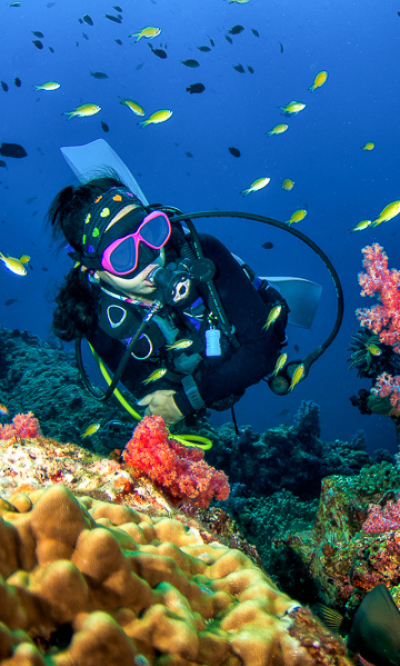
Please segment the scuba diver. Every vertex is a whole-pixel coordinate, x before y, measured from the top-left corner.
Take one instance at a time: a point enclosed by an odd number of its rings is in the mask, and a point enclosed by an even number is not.
[[[190,414],[205,408],[227,408],[242,396],[245,389],[273,371],[281,349],[286,340],[287,306],[279,292],[267,284],[258,289],[226,247],[214,237],[204,234],[199,235],[203,257],[197,258],[193,242],[179,223],[175,225],[173,214],[146,207],[119,179],[105,176],[76,187],[66,187],[55,197],[48,214],[54,235],[62,234],[73,249],[69,254],[75,263],[57,297],[53,325],[56,333],[63,341],[85,336],[106,365],[115,373],[124,351],[145,318],[157,306],[145,329],[133,346],[121,380],[148,414],[161,416],[167,424],[173,424]],[[271,310],[280,305],[279,315],[269,327],[265,326]]]
[[[275,393],[286,394],[307,375],[310,366],[323,352],[337,334],[342,314],[342,301],[340,297],[336,324],[327,341],[305,359],[293,363],[290,374],[285,370],[282,349],[287,343],[285,331],[290,310],[295,312],[294,319],[309,319],[303,326],[310,327],[320,296],[321,286],[306,280],[279,278],[284,286],[289,280],[290,308],[285,299],[284,289],[274,289],[273,280],[259,278],[215,237],[197,232],[190,217],[233,215],[259,220],[285,229],[285,224],[266,218],[222,211],[185,215],[175,208],[149,203],[129,170],[104,140],[97,140],[85,146],[62,148],[62,153],[82,184],[62,189],[50,205],[48,216],[54,239],[67,239],[69,254],[74,263],[56,298],[53,326],[56,335],[66,341],[75,340],[78,366],[85,384],[98,399],[106,400],[114,393],[118,397],[117,385],[120,380],[135,399],[135,408],[143,414],[161,416],[168,426],[206,408],[222,410],[232,407],[248,387],[267,377]],[[105,392],[91,385],[82,363],[81,340],[87,340],[109,386]],[[301,232],[289,229],[313,248],[327,265],[341,297],[340,283],[329,260],[316,245]],[[301,295],[306,285],[310,307],[305,307]],[[105,364],[114,374],[112,379],[103,370]]]

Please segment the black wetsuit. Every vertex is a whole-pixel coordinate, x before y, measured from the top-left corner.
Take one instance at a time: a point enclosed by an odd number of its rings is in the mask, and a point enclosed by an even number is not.
[[[240,395],[251,385],[257,383],[265,376],[272,372],[285,339],[285,329],[287,322],[287,307],[276,290],[269,286],[262,297],[228,249],[218,240],[210,235],[200,234],[204,256],[212,260],[216,267],[214,282],[230,323],[233,327],[240,346],[236,351],[227,341],[222,341],[223,354],[219,357],[206,358],[203,344],[200,352],[202,359],[192,374],[201,397],[207,407],[231,395]],[[175,402],[184,416],[195,411],[180,383],[180,377],[170,373],[146,385],[142,383],[157,367],[164,367],[163,358],[156,356],[155,360],[138,360],[131,358],[122,377],[123,384],[138,399],[159,389],[176,389]],[[125,343],[111,337],[98,327],[90,340],[103,361],[114,373],[126,347]],[[194,327],[184,313],[180,312],[173,317],[180,330],[179,339],[193,336]],[[278,302],[282,302],[283,308],[277,320],[266,331],[262,328],[271,309]],[[207,325],[206,319],[196,337],[201,338]],[[182,350],[190,355],[192,349]]]

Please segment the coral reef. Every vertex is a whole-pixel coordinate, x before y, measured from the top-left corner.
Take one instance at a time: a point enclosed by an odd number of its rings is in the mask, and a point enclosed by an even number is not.
[[[372,463],[372,459],[366,454],[363,433],[359,430],[349,442],[323,442],[320,438],[319,406],[311,401],[303,401],[295,417],[295,426],[283,425],[267,430],[261,435],[253,433],[250,427],[242,428],[238,437],[231,425],[225,425],[218,429],[219,444],[208,452],[207,458],[216,468],[225,470],[231,485],[243,483],[241,495],[245,497],[268,497],[284,488],[303,500],[319,498],[321,481],[324,477],[334,474],[350,475],[358,473],[363,466]]]
[[[101,429],[93,437],[81,440],[81,436],[89,424],[96,422],[104,424],[117,419],[122,428],[126,425],[127,437],[123,440],[116,437],[115,448],[120,448],[127,440],[134,425],[131,418],[117,402],[100,403],[84,389],[74,358],[74,351],[66,352],[51,341],[47,342],[25,331],[11,330],[0,326],[0,403],[7,405],[10,414],[32,411],[42,424],[43,435],[65,441],[78,441],[85,447],[101,453],[109,453],[102,443],[104,433]]]
[[[219,500],[226,500],[229,494],[229,485],[225,474],[209,466],[204,460],[204,452],[199,449],[186,447],[169,437],[169,433],[161,417],[144,417],[135,429],[132,438],[127,444],[122,456],[127,465],[134,468],[134,475],[150,479],[156,486],[164,490],[168,496],[178,500],[190,500],[192,505],[201,508],[207,508],[214,496]]]
[[[362,470],[361,476],[356,478],[332,477],[324,479],[317,518],[312,529],[300,533],[291,532],[274,541],[274,547],[280,551],[281,564],[285,564],[284,589],[298,598],[323,602],[351,613],[364,594],[380,583],[384,583],[389,589],[400,583],[400,476],[400,469],[386,462]],[[314,599],[310,598],[310,587],[313,591]]]
[[[175,510],[170,510],[159,503],[157,492],[143,501],[140,486],[126,487],[118,494],[118,479],[129,480],[118,462],[102,460],[96,455],[78,448],[42,438],[34,439],[0,440],[1,495],[0,506],[0,658],[5,666],[138,666],[265,666],[279,662],[288,665],[351,666],[343,643],[331,635],[311,613],[278,589],[265,573],[240,552],[204,536],[195,519]],[[23,485],[25,468],[30,482],[40,475],[41,481],[34,490]],[[55,464],[61,465],[66,478],[52,478]],[[110,493],[115,502],[105,500]]]

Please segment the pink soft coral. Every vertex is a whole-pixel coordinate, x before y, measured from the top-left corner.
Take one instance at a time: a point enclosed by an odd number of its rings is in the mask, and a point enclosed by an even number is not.
[[[214,496],[219,500],[226,500],[229,494],[229,485],[226,475],[221,471],[216,470],[204,461],[204,454],[202,450],[195,448],[187,448],[176,441],[168,438],[168,431],[161,417],[155,416],[149,416],[143,418],[136,428],[131,439],[124,450],[123,458],[128,465],[134,468],[139,476],[147,477],[157,486],[165,491],[174,498],[182,500],[189,500],[196,507],[207,508]]]
[[[395,502],[389,501],[383,508],[379,505],[369,504],[368,516],[365,522],[363,523],[362,528],[367,534],[380,534],[393,531],[400,528],[400,501],[398,500]]]
[[[38,421],[34,416],[32,412],[28,412],[27,414],[17,414],[13,419],[11,424],[0,425],[0,439],[7,440],[15,437],[24,438],[37,438],[41,436],[40,426]]]

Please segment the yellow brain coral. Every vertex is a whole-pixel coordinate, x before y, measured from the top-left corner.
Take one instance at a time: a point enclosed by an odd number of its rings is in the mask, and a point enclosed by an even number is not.
[[[28,495],[15,495],[0,504],[0,659],[3,666],[224,666],[310,665],[314,663],[348,664],[343,647],[331,639],[329,656],[322,653],[321,631],[307,613],[306,623],[312,638],[305,640],[297,635],[298,614],[306,612],[275,587],[269,578],[242,553],[216,543],[204,544],[198,530],[174,519],[148,516],[127,507],[85,497],[76,497],[62,485],[56,485]]]

